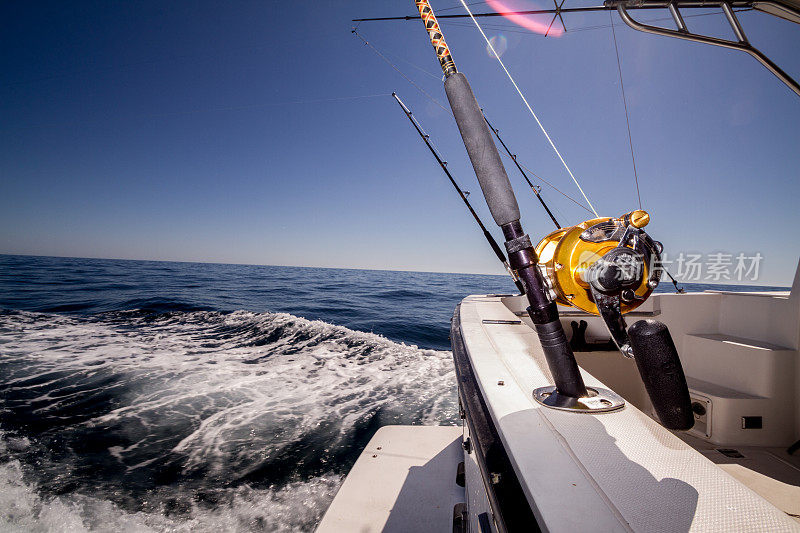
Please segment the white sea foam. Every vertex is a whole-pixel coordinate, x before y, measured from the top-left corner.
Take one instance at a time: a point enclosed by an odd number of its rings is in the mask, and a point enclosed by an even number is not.
[[[110,501],[80,494],[54,497],[42,496],[35,485],[24,480],[23,467],[15,460],[0,464],[0,530],[11,533],[25,533],[54,532],[75,533],[90,532],[168,532],[173,533],[194,532],[261,531],[290,532],[311,530],[319,520],[332,499],[340,483],[340,476],[321,476],[300,482],[290,483],[278,490],[241,487],[233,494],[230,502],[212,509],[196,506],[177,518],[162,512],[127,512]]]
[[[208,490],[225,481],[226,498],[214,505],[198,504],[182,483],[154,489],[146,502],[138,495],[141,511],[111,503],[120,499],[89,490],[86,482],[64,495],[52,497],[40,486],[46,473],[16,459],[13,450],[1,450],[10,459],[0,467],[0,517],[2,529],[96,531],[208,531],[249,530],[284,531],[313,529],[340,483],[342,455],[352,452],[354,435],[368,427],[389,423],[454,423],[456,419],[455,380],[449,352],[419,349],[374,335],[286,314],[194,312],[157,316],[125,312],[90,318],[23,313],[0,316],[0,351],[7,369],[3,382],[6,389],[27,397],[39,418],[73,416],[77,405],[89,397],[85,415],[68,430],[101,428],[125,443],[108,446],[106,460],[120,468],[121,475],[135,475],[167,460],[179,463],[181,475],[204,479]],[[251,477],[268,477],[273,470],[285,473],[282,483],[267,487],[250,483]],[[186,492],[179,514],[160,507],[173,497],[169,489]],[[59,463],[42,466],[43,470],[63,468]],[[123,481],[118,486],[102,490],[126,491]]]

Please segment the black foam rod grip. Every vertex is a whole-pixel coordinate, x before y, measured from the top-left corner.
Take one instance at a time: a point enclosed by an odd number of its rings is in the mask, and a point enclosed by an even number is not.
[[[485,198],[495,222],[500,226],[520,220],[520,213],[517,201],[493,139],[465,75],[457,73],[447,78],[444,83],[446,93],[457,124]]]
[[[649,319],[637,321],[628,330],[629,340],[638,369],[655,410],[663,426],[673,430],[689,430],[694,424],[694,420],[688,388],[684,372],[672,338],[666,325],[656,320]]]

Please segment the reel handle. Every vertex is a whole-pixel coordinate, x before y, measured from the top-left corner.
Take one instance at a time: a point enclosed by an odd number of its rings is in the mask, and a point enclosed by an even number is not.
[[[663,426],[673,430],[689,430],[694,426],[694,420],[688,388],[684,372],[672,338],[666,325],[656,320],[648,319],[638,321],[628,328],[628,337],[640,375],[656,412]]]

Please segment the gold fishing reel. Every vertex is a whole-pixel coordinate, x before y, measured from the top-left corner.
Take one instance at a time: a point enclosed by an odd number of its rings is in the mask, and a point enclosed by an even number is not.
[[[656,268],[663,247],[660,243],[651,239],[643,229],[650,221],[649,214],[642,210],[637,210],[617,218],[595,218],[571,227],[558,229],[542,239],[535,248],[541,270],[552,296],[559,304],[576,307],[592,314],[603,314],[598,309],[597,301],[613,295],[622,314],[632,311],[644,302],[657,286],[660,278],[660,269]]]

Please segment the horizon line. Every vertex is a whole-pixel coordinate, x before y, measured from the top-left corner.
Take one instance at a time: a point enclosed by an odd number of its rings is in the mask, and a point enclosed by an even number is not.
[[[468,275],[502,277],[506,277],[506,274],[494,274],[467,272],[433,271],[421,270],[389,269],[385,269],[350,267],[331,267],[300,265],[265,264],[259,263],[231,263],[212,261],[200,261],[153,259],[140,259],[97,257],[66,256],[52,255],[24,254],[0,252],[0,256],[37,257],[42,258],[71,259],[82,259],[112,261],[129,261],[198,264],[238,266],[256,266],[290,268],[369,271],[384,272],[400,272]],[[791,285],[751,285],[740,283],[733,283],[687,282],[678,280],[679,283],[687,285],[733,286],[771,288],[778,288],[791,290]]]
[[[447,274],[457,274],[504,277],[508,274],[494,274],[471,272],[436,271],[424,270],[391,269],[348,267],[301,265],[226,262],[212,261],[179,260],[163,259],[139,259],[103,257],[65,256],[57,255],[12,253],[0,252],[0,256],[38,257],[45,258],[72,259],[91,259],[113,261],[129,261],[152,262],[200,264],[219,265],[244,266],[270,266],[288,268],[324,269],[339,270],[356,270],[386,272],[407,272],[424,273]]]

